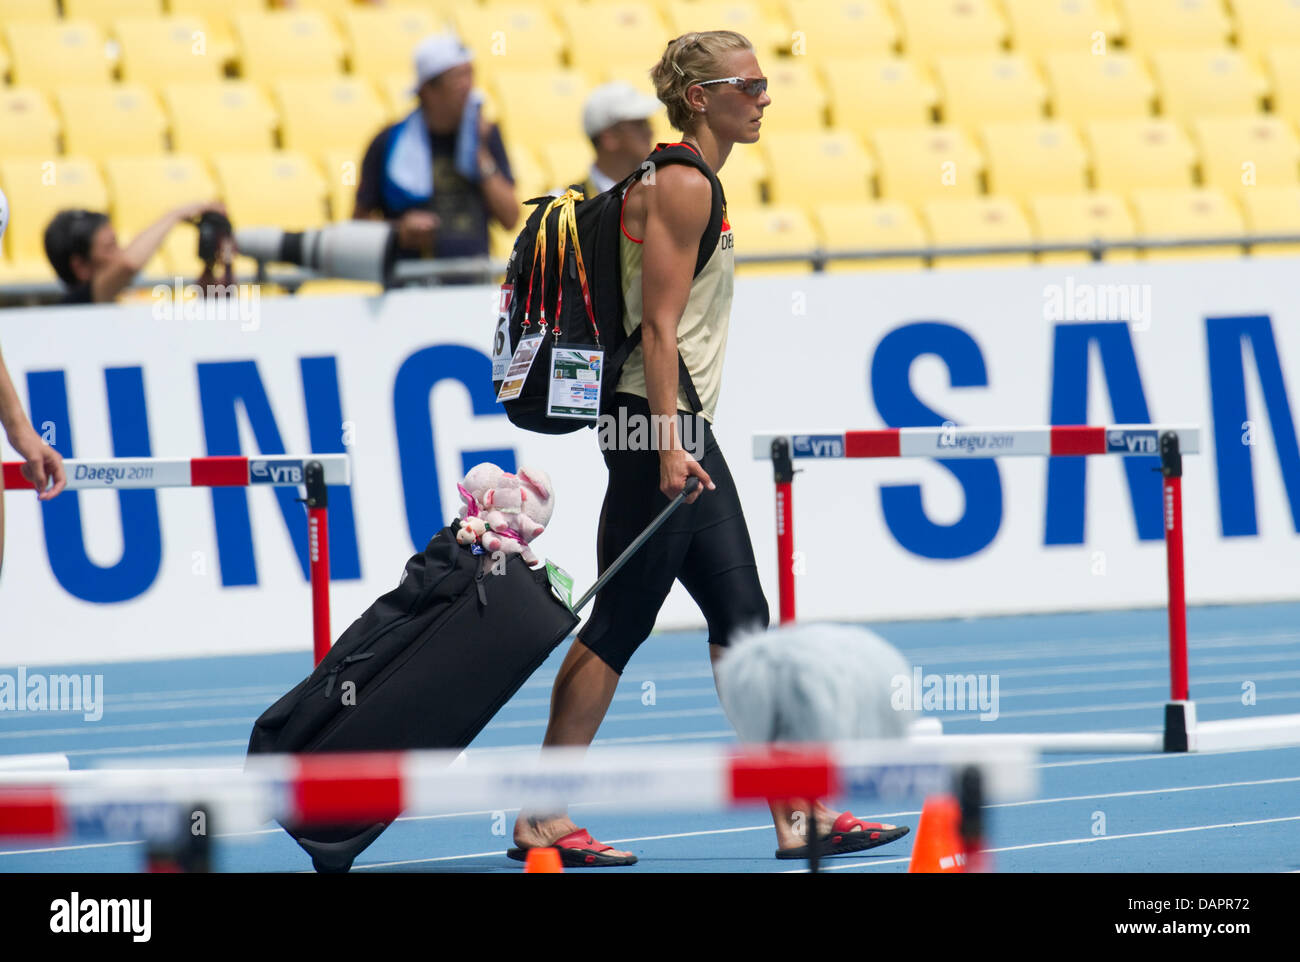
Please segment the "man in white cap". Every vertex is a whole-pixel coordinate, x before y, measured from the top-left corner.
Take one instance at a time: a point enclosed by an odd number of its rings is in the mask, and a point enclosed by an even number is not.
[[[26,461],[20,473],[35,485],[40,500],[48,500],[56,496],[64,489],[66,478],[62,458],[37,432],[23,410],[21,402],[0,355],[0,421],[10,444]],[[4,537],[4,474],[0,471],[0,567],[3,563]],[[9,217],[8,201],[4,193],[0,190],[0,240],[2,240]]]
[[[512,175],[499,129],[482,117],[482,94],[474,88],[473,56],[453,34],[441,34],[428,37],[415,49],[416,94],[420,104],[407,118],[382,130],[369,145],[362,163],[353,218],[360,219],[382,218],[395,223],[400,256],[450,258],[488,256],[489,218],[511,230],[520,215]]]
[[[613,82],[598,87],[587,97],[583,112],[583,128],[595,151],[595,158],[582,185],[585,196],[591,197],[610,188],[637,169],[652,150],[652,130],[649,119],[663,107],[656,98],[644,95],[627,83]]]

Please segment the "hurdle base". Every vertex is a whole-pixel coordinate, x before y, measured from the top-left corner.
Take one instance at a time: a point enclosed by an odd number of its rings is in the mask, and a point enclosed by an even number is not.
[[[1165,706],[1165,721],[1163,745],[1163,752],[1188,752],[1197,751],[1195,701],[1169,701]]]

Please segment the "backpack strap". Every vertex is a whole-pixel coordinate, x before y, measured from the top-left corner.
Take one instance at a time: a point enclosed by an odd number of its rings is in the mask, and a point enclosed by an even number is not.
[[[695,149],[684,142],[668,144],[658,144],[646,162],[659,166],[678,164],[692,167],[704,174],[712,189],[710,218],[701,237],[693,276],[698,276],[715,251],[721,232],[725,202],[725,194],[721,183],[714,172]],[[632,178],[641,175],[639,169]]]

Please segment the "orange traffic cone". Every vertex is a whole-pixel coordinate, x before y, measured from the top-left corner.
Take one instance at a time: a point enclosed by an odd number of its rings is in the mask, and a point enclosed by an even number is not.
[[[533,848],[528,851],[524,869],[524,873],[563,873],[563,868],[559,852],[556,848],[548,847],[546,848]]]
[[[966,871],[966,862],[960,832],[960,808],[955,798],[947,795],[928,797],[924,804],[909,866],[908,873],[957,873]]]

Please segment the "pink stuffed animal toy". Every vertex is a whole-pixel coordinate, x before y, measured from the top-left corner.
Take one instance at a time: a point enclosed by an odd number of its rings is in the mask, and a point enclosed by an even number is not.
[[[521,555],[527,564],[534,565],[538,560],[529,547],[529,543],[543,532],[553,513],[554,495],[548,474],[540,469],[524,467],[516,474],[510,474],[489,463],[474,466],[458,486],[462,501],[460,530],[457,539],[463,544],[479,543],[486,551]]]

